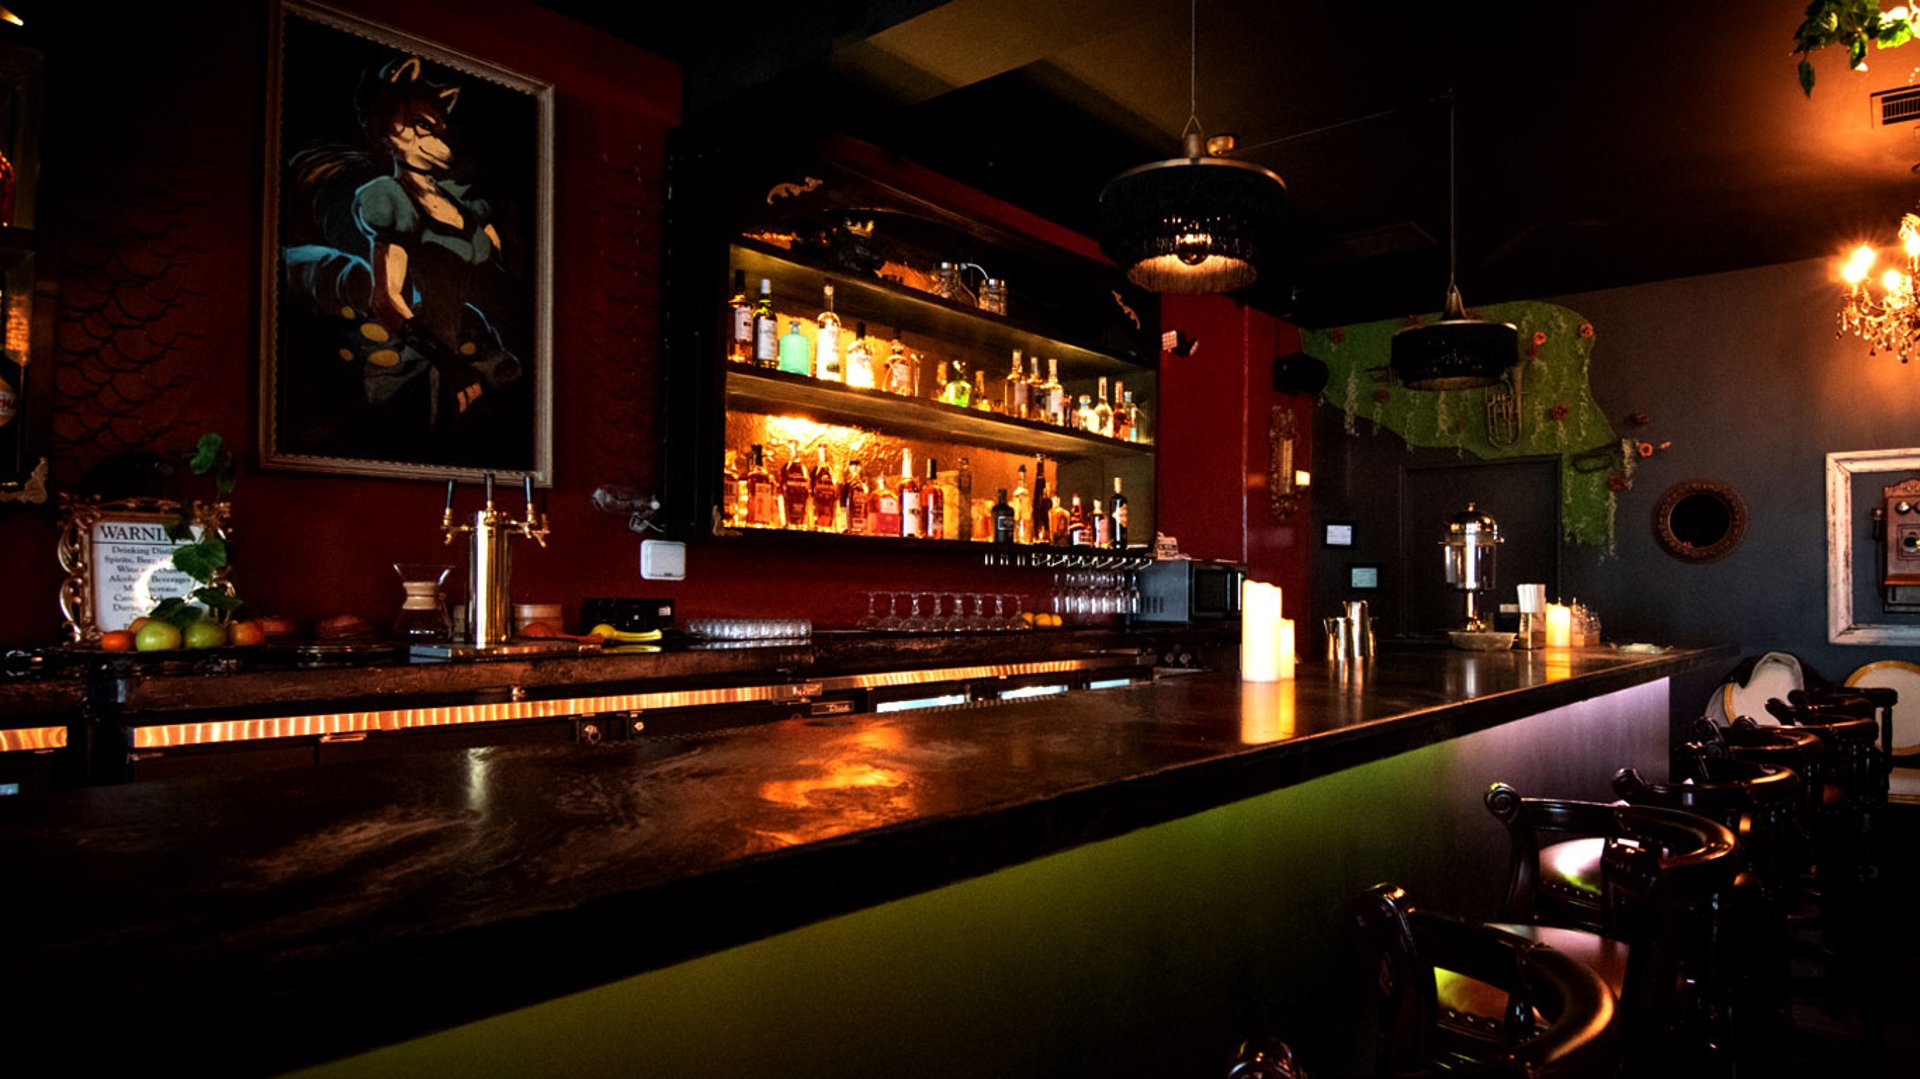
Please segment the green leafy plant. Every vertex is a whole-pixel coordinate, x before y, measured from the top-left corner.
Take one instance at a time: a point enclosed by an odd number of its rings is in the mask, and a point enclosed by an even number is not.
[[[180,542],[171,556],[173,566],[200,584],[188,596],[164,599],[151,612],[149,617],[183,627],[205,618],[224,624],[242,604],[222,573],[229,563],[229,548],[224,538],[211,528],[205,528],[196,540],[194,533],[195,509],[183,503],[179,517],[167,525],[170,538]],[[234,490],[238,466],[233,454],[225,449],[221,434],[209,432],[201,436],[187,465],[195,475],[212,475],[219,500],[224,502]]]
[[[1807,7],[1803,21],[1794,34],[1794,54],[1799,56],[1798,79],[1804,93],[1809,97],[1816,82],[1809,54],[1819,49],[1837,45],[1847,48],[1849,69],[1864,70],[1866,53],[1870,44],[1882,49],[1899,47],[1913,40],[1916,30],[1913,14],[1903,5],[1882,12],[1878,0],[1815,0]]]

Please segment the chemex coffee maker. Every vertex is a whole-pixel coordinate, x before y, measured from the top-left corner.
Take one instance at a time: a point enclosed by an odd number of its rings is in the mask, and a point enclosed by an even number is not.
[[[1477,510],[1474,502],[1469,501],[1465,510],[1449,519],[1443,545],[1446,583],[1464,596],[1465,617],[1458,629],[1471,633],[1480,633],[1492,630],[1491,619],[1482,615],[1482,594],[1494,590],[1497,548],[1502,541],[1497,522],[1491,517]]]

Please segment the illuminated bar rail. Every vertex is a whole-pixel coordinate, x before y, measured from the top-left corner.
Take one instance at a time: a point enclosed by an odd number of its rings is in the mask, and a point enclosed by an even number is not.
[[[1130,655],[871,673],[779,684],[405,708],[134,726],[127,735],[135,750],[305,737],[335,738],[361,736],[377,731],[400,731],[614,713],[632,714],[734,704],[802,702],[832,692],[1054,674],[1145,664],[1144,657]],[[65,728],[48,728],[58,732],[61,746],[65,744]]]
[[[46,751],[68,746],[68,729],[64,725],[43,727],[0,729],[0,752],[35,751]]]

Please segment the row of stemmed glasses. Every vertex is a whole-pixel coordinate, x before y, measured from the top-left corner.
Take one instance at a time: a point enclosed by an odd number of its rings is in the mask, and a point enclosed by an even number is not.
[[[1119,571],[1078,571],[1053,573],[1049,601],[1051,611],[1066,622],[1084,622],[1137,613],[1140,599],[1137,575],[1131,572]]]
[[[867,612],[860,628],[881,632],[926,633],[989,632],[1026,629],[1022,597],[1016,594],[973,593],[953,591],[867,591]]]

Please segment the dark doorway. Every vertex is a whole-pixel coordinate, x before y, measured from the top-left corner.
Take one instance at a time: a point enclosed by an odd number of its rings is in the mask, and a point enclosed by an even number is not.
[[[1487,610],[1514,603],[1518,582],[1545,582],[1549,599],[1559,600],[1560,483],[1558,457],[1529,457],[1497,461],[1465,461],[1429,464],[1403,464],[1400,476],[1399,596],[1395,635],[1425,637],[1455,626],[1464,616],[1464,598],[1446,585],[1440,545],[1449,519],[1471,503],[1497,521],[1503,541],[1498,552],[1494,591],[1482,597]],[[1495,620],[1502,628],[1510,628],[1511,614]]]

